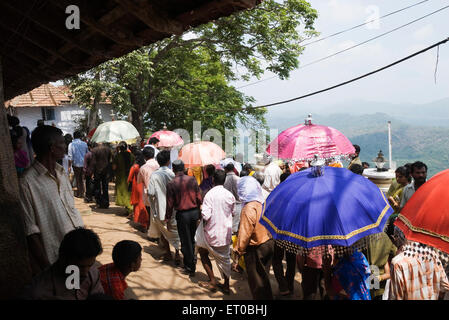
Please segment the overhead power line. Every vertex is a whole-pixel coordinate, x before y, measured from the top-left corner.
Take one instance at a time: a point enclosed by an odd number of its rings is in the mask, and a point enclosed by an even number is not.
[[[413,24],[430,16],[449,8],[449,5],[448,5],[419,18],[391,30],[357,44],[322,58],[316,60],[299,67],[297,70],[300,70],[304,68],[317,63],[323,61],[350,50],[382,37]],[[276,78],[278,76],[273,76],[268,78],[259,80],[236,88],[239,89],[257,84],[266,81]]]
[[[351,83],[362,79],[385,70],[410,59],[416,56],[426,52],[445,43],[449,42],[449,37],[426,48],[412,54],[406,57],[396,61],[388,65],[370,72],[363,75],[344,82],[327,88],[304,95],[294,98],[274,103],[252,107],[242,108],[229,108],[225,109],[209,108],[201,111],[207,112],[211,112],[224,113],[232,111],[238,111],[243,112],[247,110],[265,108],[277,105],[283,104],[302,99],[325,92],[326,92]],[[183,107],[184,108],[193,110],[197,110],[200,108],[190,105],[182,104],[170,99],[165,99],[168,101]]]
[[[392,12],[380,17],[355,26],[330,35],[323,38],[321,38],[305,44],[302,46],[307,46],[315,43],[320,42],[335,36],[348,32],[361,27],[372,23],[380,20],[384,18],[395,14],[406,10],[424,3],[428,2],[430,0],[425,0],[420,2],[419,2],[401,9]]]
[[[240,110],[243,111],[249,109],[253,109],[264,108],[273,106],[283,104],[305,98],[334,89],[348,84],[359,80],[374,74],[392,67],[403,62],[423,53],[432,49],[448,42],[449,40],[449,36],[448,38],[417,52],[395,62],[383,67],[363,75],[344,82],[334,86],[301,96],[294,98],[274,103],[253,107],[246,108]]]

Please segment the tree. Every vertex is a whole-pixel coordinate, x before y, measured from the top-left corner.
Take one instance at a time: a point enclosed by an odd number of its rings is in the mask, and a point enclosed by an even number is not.
[[[232,80],[241,79],[248,80],[254,76],[258,78],[267,70],[276,74],[282,79],[288,78],[290,72],[299,66],[299,57],[303,50],[300,42],[315,35],[313,24],[318,14],[305,0],[286,0],[281,3],[271,0],[265,0],[257,8],[232,15],[198,27],[183,35],[177,35],[137,50],[119,59],[110,61],[99,67],[104,73],[105,79],[109,84],[103,87],[122,114],[130,114],[130,119],[143,137],[145,133],[145,126],[152,131],[159,130],[165,122],[169,128],[184,128],[190,131],[192,121],[199,120],[223,132],[224,128],[235,129],[239,122],[248,127],[265,127],[264,109],[244,109],[251,106],[255,99],[245,95],[229,84]],[[99,84],[91,78],[86,86]],[[99,85],[90,92],[98,94]]]

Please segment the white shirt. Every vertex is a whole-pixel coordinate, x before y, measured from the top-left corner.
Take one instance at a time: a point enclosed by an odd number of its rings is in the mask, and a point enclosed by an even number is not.
[[[400,205],[400,209],[402,209],[415,192],[415,183],[413,182],[404,187],[402,195],[402,199]]]
[[[165,166],[161,167],[152,173],[150,179],[148,187],[148,194],[150,198],[150,203],[154,214],[159,220],[164,221],[166,213],[166,187],[169,182],[174,179],[175,175],[172,170]]]
[[[81,227],[84,225],[80,213],[75,209],[73,193],[68,176],[61,165],[56,164],[56,177],[53,177],[45,167],[40,162],[36,160],[30,168],[24,172],[23,176],[20,180],[20,204],[23,209],[26,235],[41,234],[43,245],[50,263],[56,262],[60,244],[65,234],[77,227]]]
[[[236,200],[232,193],[227,190],[221,185],[209,190],[204,199],[202,206],[202,213],[205,237],[210,246],[215,247],[219,247],[231,244],[234,209]]]
[[[282,173],[282,171],[279,167],[277,163],[273,162],[266,167],[265,166],[264,173],[265,177],[264,182],[262,186],[265,190],[269,192],[273,191],[276,186],[280,184],[280,177]]]

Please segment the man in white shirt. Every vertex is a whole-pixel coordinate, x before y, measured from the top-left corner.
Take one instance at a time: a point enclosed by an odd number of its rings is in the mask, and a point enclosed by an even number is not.
[[[400,208],[401,210],[419,187],[423,185],[426,181],[427,177],[427,165],[422,162],[418,161],[413,163],[411,167],[411,175],[413,178],[413,182],[404,187],[403,192]]]
[[[157,239],[160,235],[157,229],[154,224],[154,216],[151,210],[150,202],[149,198],[148,191],[150,180],[152,173],[158,169],[159,165],[155,159],[154,153],[154,149],[150,147],[144,147],[142,152],[146,162],[140,169],[137,178],[137,184],[143,183],[144,187],[143,198],[146,208],[150,218],[149,225],[148,235],[150,239]]]
[[[148,187],[148,194],[150,202],[152,221],[159,232],[161,245],[164,250],[163,259],[165,261],[173,260],[170,249],[170,243],[175,249],[175,265],[180,265],[181,259],[179,254],[180,244],[180,240],[177,228],[175,215],[174,214],[168,224],[170,224],[170,230],[168,230],[165,220],[166,208],[166,187],[169,181],[173,180],[175,176],[172,170],[167,167],[170,162],[170,153],[168,150],[164,150],[158,153],[157,160],[160,167],[152,173]]]
[[[271,158],[267,158],[266,165],[264,171],[265,180],[262,186],[262,189],[268,192],[268,194],[272,192],[276,186],[280,184],[280,177],[282,173],[282,171],[279,166],[277,162],[273,162],[272,163]]]
[[[30,258],[34,273],[38,273],[55,262],[58,257],[59,246],[66,233],[78,227],[83,227],[83,222],[80,214],[75,208],[72,187],[66,172],[57,162],[64,157],[66,146],[62,131],[56,127],[44,125],[36,128],[32,134],[32,145],[36,156],[36,160],[31,167],[26,170],[20,180],[20,203],[24,213],[25,228],[29,247]]]
[[[230,248],[232,233],[232,227],[234,208],[236,200],[232,193],[225,189],[223,185],[226,179],[226,173],[222,170],[218,170],[214,173],[213,180],[215,185],[206,195],[203,201],[201,215],[202,219],[197,229],[195,237],[197,247],[200,254],[202,264],[209,277],[209,282],[199,282],[199,285],[213,292],[217,290],[218,287],[222,289],[225,294],[230,294],[229,279],[231,272]],[[224,285],[218,283],[214,275],[211,262],[209,258],[209,253],[212,255],[224,280]]]

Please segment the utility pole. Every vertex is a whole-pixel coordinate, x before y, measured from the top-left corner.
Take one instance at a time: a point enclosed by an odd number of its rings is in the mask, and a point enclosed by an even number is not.
[[[388,121],[388,136],[389,154],[389,164],[390,170],[392,167],[392,148],[391,131],[391,121]]]

